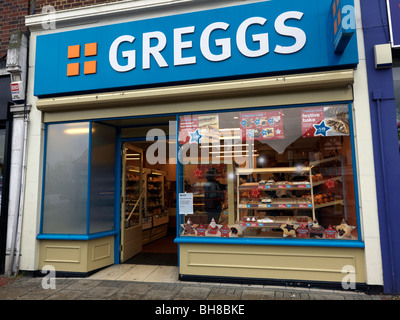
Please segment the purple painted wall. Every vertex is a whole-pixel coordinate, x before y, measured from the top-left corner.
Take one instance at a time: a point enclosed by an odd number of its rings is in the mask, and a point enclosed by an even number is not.
[[[361,0],[362,21],[364,34],[368,79],[368,86],[370,101],[371,122],[373,131],[373,141],[377,194],[383,268],[384,288],[385,293],[400,294],[400,240],[398,228],[400,227],[400,157],[397,130],[392,69],[375,70],[374,45],[390,43],[386,4],[386,0],[371,0],[365,1]]]

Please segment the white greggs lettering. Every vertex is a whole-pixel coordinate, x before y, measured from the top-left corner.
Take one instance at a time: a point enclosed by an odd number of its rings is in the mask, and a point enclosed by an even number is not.
[[[260,57],[269,53],[269,40],[268,33],[261,33],[252,35],[253,42],[258,44],[257,50],[253,50],[248,47],[246,43],[246,39],[247,29],[252,25],[259,25],[264,26],[268,19],[261,17],[251,17],[242,22],[238,28],[236,34],[236,45],[240,53],[246,57],[255,58]],[[274,52],[278,54],[292,54],[301,50],[306,45],[306,34],[302,29],[286,26],[285,22],[289,19],[301,20],[303,16],[302,12],[294,11],[290,11],[281,14],[276,18],[274,26],[276,32],[280,35],[295,38],[295,44],[288,46],[275,45]],[[217,62],[225,60],[231,57],[231,38],[215,39],[215,45],[221,48],[221,53],[217,54],[213,54],[210,49],[209,42],[211,33],[218,29],[226,31],[230,25],[224,22],[216,22],[207,26],[203,31],[200,38],[200,49],[203,56],[210,61]],[[144,33],[142,47],[143,52],[142,65],[142,69],[150,69],[150,55],[154,58],[160,68],[168,67],[168,64],[161,53],[167,44],[167,39],[164,33],[157,31]],[[136,50],[130,50],[122,51],[122,57],[126,59],[123,66],[118,61],[118,52],[119,46],[123,43],[128,43],[133,44],[135,37],[131,35],[123,35],[114,40],[110,48],[109,55],[109,61],[112,68],[118,72],[126,72],[136,68]],[[182,51],[193,47],[192,41],[183,41],[182,36],[195,33],[195,26],[174,29],[174,55],[174,66],[196,64],[196,56],[183,57]],[[151,46],[151,39],[157,39],[157,45]]]

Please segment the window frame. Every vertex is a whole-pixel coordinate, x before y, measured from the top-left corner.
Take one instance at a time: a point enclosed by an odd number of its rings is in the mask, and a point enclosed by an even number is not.
[[[45,123],[44,132],[44,141],[42,171],[41,201],[40,208],[40,217],[39,232],[35,239],[42,240],[90,240],[119,234],[118,225],[115,224],[116,220],[115,216],[117,208],[114,206],[114,230],[102,231],[103,232],[90,233],[90,214],[91,208],[90,204],[91,194],[91,170],[92,162],[91,164],[92,148],[92,134],[87,135],[88,141],[88,174],[86,190],[87,194],[86,219],[86,233],[77,234],[63,233],[43,233],[44,209],[45,186],[47,155],[47,151],[48,147],[47,143],[48,137],[48,129],[49,125],[57,125],[73,123],[89,123],[89,133],[92,131],[93,122],[98,122],[98,120],[82,120],[80,121],[68,121],[49,123]],[[119,140],[117,131],[116,136],[116,146]],[[118,185],[115,180],[114,183],[115,189]],[[116,170],[113,176],[116,177]],[[114,198],[114,204],[116,204],[116,200]],[[115,194],[117,197],[117,192]]]
[[[357,228],[358,240],[329,239],[312,239],[286,238],[258,238],[244,237],[238,238],[186,236],[181,236],[179,231],[181,226],[181,218],[179,212],[179,206],[177,203],[177,223],[176,228],[177,232],[176,236],[175,243],[180,244],[220,244],[243,245],[265,245],[286,246],[327,247],[340,247],[363,248],[365,247],[361,231],[361,223],[359,205],[359,194],[355,144],[352,101],[339,101],[304,104],[286,105],[279,105],[264,107],[241,108],[228,110],[213,110],[194,112],[181,113],[176,116],[176,136],[179,137],[179,117],[185,115],[215,114],[231,112],[271,110],[276,109],[311,107],[316,107],[324,105],[347,104],[349,113],[350,139],[351,145],[352,165],[354,186],[355,198],[355,205],[357,224]],[[183,184],[184,176],[180,177],[181,172],[183,172],[183,165],[177,161],[176,180],[177,178],[177,196],[183,192]],[[177,137],[177,159],[179,154],[179,140]]]

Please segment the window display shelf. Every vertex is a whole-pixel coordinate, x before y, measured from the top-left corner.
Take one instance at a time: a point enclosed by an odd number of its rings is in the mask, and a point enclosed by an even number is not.
[[[152,217],[143,217],[142,220],[142,230],[144,230],[152,228]]]
[[[339,205],[343,206],[344,219],[347,220],[347,212],[344,199],[344,192],[345,194],[344,182],[343,155],[331,157],[310,162],[311,171],[320,173],[313,174],[311,180],[313,189],[314,187],[314,204],[316,210],[323,208],[332,207]],[[320,187],[324,187],[329,190],[332,189],[332,192],[324,193]],[[339,191],[339,194],[333,193],[338,183],[341,187],[335,192]],[[334,170],[334,172],[329,172],[326,176],[323,171],[328,169]],[[326,164],[329,164],[336,163],[332,167],[326,167]]]
[[[307,216],[303,216],[291,217],[287,216],[273,217],[256,217],[244,217],[240,224],[242,226],[248,228],[279,228],[290,219],[294,219],[293,224],[299,226],[302,224],[311,222],[311,218]]]
[[[239,205],[239,209],[245,209],[262,210],[266,210],[271,209],[269,210],[282,209],[286,209],[290,210],[295,209],[311,209],[313,208],[312,204],[301,204],[295,203],[297,204],[255,204]]]
[[[311,189],[311,185],[309,181],[306,181],[299,183],[284,182],[278,183],[262,183],[261,181],[258,183],[247,183],[240,185],[239,189],[242,190],[247,190],[257,188],[260,190],[271,190],[290,189]]]
[[[336,157],[331,157],[323,159],[312,161],[309,164],[311,168],[312,168],[318,165],[331,162],[334,161],[341,161],[342,157],[343,156],[334,156]]]
[[[343,179],[342,176],[336,176],[338,177],[334,177],[325,179],[318,181],[313,181],[313,185],[314,187],[320,185],[324,184],[330,181],[340,181],[340,183]]]
[[[244,175],[268,173],[275,173],[280,172],[284,173],[309,172],[311,168],[307,166],[301,166],[297,167],[287,167],[267,168],[237,168],[236,174],[239,175]]]
[[[146,219],[150,220],[146,224],[146,232],[144,235],[144,243],[148,243],[166,235],[167,225],[169,221],[169,217],[168,213],[163,213],[164,203],[164,179],[166,175],[166,172],[154,169],[144,168],[145,174],[146,195],[145,196],[145,217],[143,218],[142,225]]]
[[[237,221],[243,221],[243,214],[262,211],[266,211],[266,215],[269,219],[269,211],[279,210],[292,211],[294,216],[297,216],[297,210],[308,211],[313,220],[315,217],[315,213],[311,167],[305,166],[298,166],[296,167],[255,168],[238,168],[236,172],[238,177],[237,182]],[[288,176],[294,177],[298,180],[276,180],[278,174],[284,174]],[[254,182],[247,182],[240,184],[239,176],[246,176],[246,180],[257,180]]]
[[[329,206],[340,205],[344,205],[344,201],[342,200],[334,200],[336,201],[332,201],[324,203],[319,204],[315,204],[315,208],[317,209]]]

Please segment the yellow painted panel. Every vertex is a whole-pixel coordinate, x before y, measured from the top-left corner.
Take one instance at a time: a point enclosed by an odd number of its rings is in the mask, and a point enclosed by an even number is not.
[[[109,242],[105,242],[107,243],[104,243],[93,245],[92,254],[92,259],[90,260],[95,261],[100,260],[105,258],[109,258],[111,255],[111,243]]]
[[[48,263],[54,263],[52,262],[61,263],[80,263],[81,261],[81,250],[80,246],[63,246],[49,245],[45,247],[46,252],[45,255],[45,262]]]
[[[235,277],[292,280],[317,281],[328,281],[341,282],[346,273],[342,272],[344,266],[352,266],[356,271],[356,281],[361,283],[365,282],[364,258],[364,249],[350,248],[330,248],[308,247],[262,246],[218,245],[180,244],[180,273],[188,275],[222,276]]]
[[[39,269],[42,269],[46,265],[50,265],[54,267],[56,271],[79,272],[87,272],[87,241],[74,241],[52,240],[40,240],[39,263]]]
[[[84,273],[101,268],[114,263],[114,237],[110,235],[110,237],[85,241],[63,240],[40,240],[39,263],[39,269],[42,269],[46,265],[52,265],[57,271],[70,272],[80,272]]]
[[[110,265],[114,263],[114,236],[104,238],[96,239],[88,241],[88,253],[87,272],[101,268]]]

